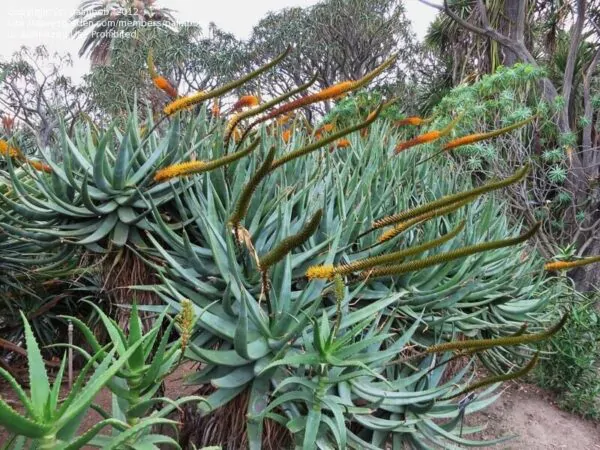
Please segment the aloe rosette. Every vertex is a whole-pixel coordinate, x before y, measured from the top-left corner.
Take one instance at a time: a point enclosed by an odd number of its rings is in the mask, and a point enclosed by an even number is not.
[[[174,158],[181,157],[180,145],[183,132],[178,121],[173,122],[162,139],[157,139],[156,134],[145,137],[141,135],[137,115],[133,114],[122,133],[115,125],[97,136],[88,126],[76,126],[73,137],[69,137],[63,128],[59,146],[53,153],[61,155],[62,160],[54,159],[46,148],[42,153],[51,169],[50,173],[38,172],[16,173],[11,163],[8,168],[10,193],[0,194],[0,207],[4,215],[12,216],[19,224],[10,229],[17,237],[40,242],[47,246],[69,244],[100,252],[110,248],[118,248],[128,245],[141,246],[145,245],[140,231],[149,229],[148,218],[152,210],[149,199],[157,206],[168,205],[181,189],[176,182],[166,185],[156,185],[153,180],[154,172],[163,164],[169,164]]]
[[[320,448],[383,448],[384,442],[407,443],[477,444],[465,436],[480,429],[462,427],[456,397],[472,382],[469,362],[451,379],[444,379],[444,361],[451,360],[452,353],[424,355],[414,363],[398,363],[398,356],[411,348],[427,348],[438,342],[450,341],[459,333],[475,340],[490,336],[500,338],[517,333],[525,317],[535,324],[547,300],[538,296],[537,284],[530,281],[534,263],[505,264],[517,260],[520,250],[513,247],[533,233],[506,239],[511,232],[498,204],[480,197],[502,185],[471,191],[456,179],[440,182],[435,166],[416,166],[410,154],[390,160],[375,133],[387,133],[386,125],[373,127],[367,144],[358,142],[344,153],[314,152],[266,171],[291,152],[281,155],[269,150],[277,141],[264,135],[260,151],[231,165],[193,177],[178,206],[179,217],[192,220],[183,233],[172,230],[155,209],[154,228],[148,235],[166,266],[152,266],[162,275],[165,285],[152,288],[176,311],[184,299],[191,299],[199,317],[186,356],[204,363],[204,369],[188,378],[190,383],[210,384],[217,390],[206,398],[213,408],[201,407],[206,415],[241,395],[248,394],[248,438],[251,448],[259,448],[266,418],[287,428],[305,449],[316,442]],[[464,190],[469,204],[423,221],[381,244],[378,233],[365,233],[371,224],[395,211],[407,211]],[[364,260],[390,255],[384,268],[414,262],[466,249],[472,252],[462,257],[451,258],[396,276],[362,277],[368,270],[347,270],[343,279],[306,279],[307,270],[314,266],[365,267]],[[303,235],[299,242],[265,270],[260,262],[287,239]],[[497,345],[478,350],[499,369],[498,357],[514,359],[515,350],[498,353]],[[493,384],[468,406],[467,413],[484,407],[494,400]],[[393,253],[436,241],[436,245],[394,260]],[[306,228],[318,210],[321,217],[317,229],[305,234]],[[214,155],[218,137],[198,149]],[[414,186],[400,191],[396,186]],[[522,170],[512,182],[521,180]]]

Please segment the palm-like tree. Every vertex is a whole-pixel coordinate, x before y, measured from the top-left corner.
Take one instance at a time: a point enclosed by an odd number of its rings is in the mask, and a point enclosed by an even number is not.
[[[159,23],[159,26],[170,27],[174,22],[171,9],[157,7],[154,0],[83,0],[76,13],[70,20],[76,24],[70,36],[76,37],[88,33],[79,51],[79,56],[89,55],[93,65],[106,64],[116,38],[127,38],[127,34],[120,33],[131,33],[144,26],[144,22],[153,22],[153,26]]]

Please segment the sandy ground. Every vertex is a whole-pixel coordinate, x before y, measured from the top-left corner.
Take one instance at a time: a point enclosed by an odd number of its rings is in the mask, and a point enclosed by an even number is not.
[[[555,405],[551,394],[533,385],[515,383],[510,385],[498,400],[484,411],[471,415],[466,422],[470,424],[487,424],[487,429],[476,437],[483,439],[490,439],[510,435],[518,435],[517,438],[492,447],[484,447],[489,449],[540,450],[566,449],[573,450],[600,450],[600,424],[584,420],[579,417],[561,410]]]
[[[600,450],[600,424],[584,420],[579,417],[560,410],[555,405],[551,394],[532,385],[511,383],[498,401],[484,411],[469,416],[465,422],[470,425],[476,424],[487,425],[485,430],[473,438],[488,439],[509,435],[518,435],[518,438],[493,447],[484,448],[523,450],[549,450],[558,449],[581,450]],[[166,395],[174,398],[192,393],[193,387],[182,387],[182,377],[194,368],[184,364],[167,380]],[[109,410],[111,403],[111,393],[105,390],[97,396],[96,403]],[[81,428],[86,429],[98,422],[99,416],[93,410],[86,418]],[[9,401],[14,399],[13,394],[6,391],[7,386],[3,383],[0,387],[0,394]],[[0,427],[0,444],[6,438]]]

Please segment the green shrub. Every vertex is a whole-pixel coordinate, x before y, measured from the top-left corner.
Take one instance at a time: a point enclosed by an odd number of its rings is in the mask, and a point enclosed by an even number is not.
[[[580,298],[574,304],[571,315],[571,319],[561,331],[550,339],[547,350],[551,353],[540,362],[533,375],[534,380],[542,387],[553,390],[558,394],[560,407],[581,415],[587,418],[600,419],[600,315],[594,305],[595,299]]]

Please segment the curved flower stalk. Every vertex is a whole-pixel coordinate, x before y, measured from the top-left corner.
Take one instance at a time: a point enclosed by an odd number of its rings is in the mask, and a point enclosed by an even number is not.
[[[595,263],[600,262],[600,255],[596,256],[586,257],[581,259],[568,261],[555,261],[547,262],[544,266],[544,270],[549,271],[553,271],[568,270],[579,267]]]
[[[374,221],[368,232],[390,225],[421,216],[457,202],[469,199],[473,199],[484,194],[510,185],[518,182],[524,178],[530,170],[528,164],[515,172],[512,176],[502,180],[489,182],[479,187],[460,193],[445,196],[439,199],[421,206],[390,216]]]
[[[463,114],[461,113],[454,119],[445,127],[439,130],[435,130],[427,132],[407,141],[399,143],[396,147],[394,151],[395,154],[398,154],[405,150],[420,144],[431,142],[437,140],[442,137],[448,135],[457,124],[462,118]]]
[[[556,324],[544,331],[539,333],[522,334],[491,339],[475,339],[449,342],[435,345],[428,347],[424,353],[429,354],[444,352],[448,351],[465,350],[483,350],[500,346],[511,346],[535,343],[545,341],[561,330],[568,320],[569,314],[567,311]]]
[[[236,101],[232,107],[232,111],[238,111],[244,108],[258,106],[260,102],[257,96],[253,95],[246,95],[241,97]]]
[[[395,62],[397,56],[393,56],[385,61],[378,67],[358,80],[341,82],[324,89],[316,93],[307,95],[298,99],[278,107],[268,113],[251,124],[250,129],[254,126],[283,114],[287,114],[300,108],[306,106],[319,102],[336,98],[358,89],[366,85],[388,68]]]
[[[316,76],[312,76],[314,77],[306,83],[292,90],[253,108],[233,115],[228,122],[225,132],[225,144],[227,145],[233,133],[239,132],[238,125],[244,120],[259,114],[280,103],[295,95],[304,91],[314,84],[316,80]],[[292,115],[288,114],[277,119],[276,124],[280,126],[282,125],[291,119]],[[253,126],[249,126],[236,142],[239,142],[248,135]]]
[[[364,271],[359,274],[360,279],[385,277],[398,275],[422,269],[475,254],[495,249],[516,245],[530,239],[538,230],[540,225],[539,223],[520,236],[513,238],[474,245],[427,257],[420,260],[377,268],[372,269],[368,271]]]
[[[321,209],[317,211],[298,233],[283,240],[270,251],[264,255],[260,257],[258,262],[259,268],[263,273],[276,263],[280,261],[290,252],[296,247],[300,246],[310,238],[317,230],[322,217],[323,212]]]
[[[404,362],[429,354],[443,353],[450,351],[461,351],[456,356],[462,356],[478,354],[487,350],[502,347],[523,345],[545,341],[561,330],[568,320],[569,313],[565,313],[557,323],[543,332],[531,334],[525,334],[526,326],[522,326],[517,333],[510,336],[492,339],[475,339],[449,342],[428,347],[425,351],[404,359]],[[539,352],[536,352],[533,358],[522,368],[514,372],[510,372],[503,374],[493,375],[471,384],[458,392],[444,398],[444,400],[448,400],[462,396],[477,389],[496,383],[515,379],[526,375],[534,368],[539,358]],[[436,368],[442,366],[455,359],[454,357],[441,362]]]
[[[534,356],[525,366],[518,370],[504,374],[490,376],[467,386],[462,390],[450,396],[444,398],[443,400],[447,400],[463,396],[468,393],[473,391],[496,383],[509,381],[526,376],[529,373],[534,369],[539,359],[539,352],[536,352]]]
[[[273,170],[295,159],[308,154],[342,138],[351,133],[367,127],[377,119],[381,111],[381,104],[364,122],[351,126],[329,136],[285,155],[277,159],[273,162],[271,170]]]
[[[254,71],[238,79],[219,87],[207,92],[200,92],[184,97],[179,98],[166,106],[163,111],[166,116],[170,116],[179,111],[203,102],[210,99],[220,96],[242,85],[248,81],[260,75],[276,65],[290,53],[291,47],[289,48],[273,60]]]
[[[159,182],[167,181],[175,178],[197,174],[213,170],[231,163],[249,154],[258,147],[261,138],[258,138],[245,149],[229,155],[210,161],[193,161],[181,163],[166,167],[157,171],[154,176],[154,181]]]
[[[443,150],[448,150],[456,148],[460,146],[471,144],[492,138],[511,131],[521,127],[534,120],[537,116],[533,116],[529,118],[518,122],[509,126],[499,129],[485,133],[478,133],[465,136],[457,138],[447,143],[443,146]]]
[[[161,76],[157,73],[154,65],[153,52],[151,48],[148,53],[147,59],[148,69],[152,80],[155,86],[159,89],[166,93],[170,97],[174,99],[178,97],[178,92],[165,77]]]
[[[331,279],[337,275],[343,276],[351,273],[397,262],[409,256],[420,254],[441,245],[457,236],[464,228],[464,221],[448,233],[436,239],[414,247],[410,247],[405,249],[390,253],[355,261],[335,267],[333,265],[325,266],[312,266],[307,270],[306,275],[309,280],[318,279]]]
[[[404,119],[399,120],[394,123],[395,126],[400,127],[409,125],[410,126],[419,126],[427,124],[431,122],[432,120],[433,119],[429,118],[424,119],[420,117],[416,116],[412,116]]]
[[[274,313],[269,297],[270,287],[268,276],[268,272],[271,267],[281,261],[294,249],[302,245],[317,231],[323,215],[323,210],[319,209],[314,214],[305,224],[297,234],[286,237],[273,248],[265,254],[258,257],[257,263],[259,271],[261,272],[262,284],[262,289],[267,301],[267,309],[268,315],[271,319]]]
[[[389,230],[381,234],[378,239],[378,243],[383,243],[406,231],[415,225],[425,222],[433,218],[445,215],[455,211],[468,204],[476,198],[467,198],[467,199],[453,203],[435,210],[426,213],[399,223]]]
[[[232,213],[229,219],[229,223],[235,232],[239,227],[241,222],[247,214],[252,195],[262,180],[268,175],[271,170],[275,155],[276,148],[272,147],[262,164],[246,185],[239,196]]]

